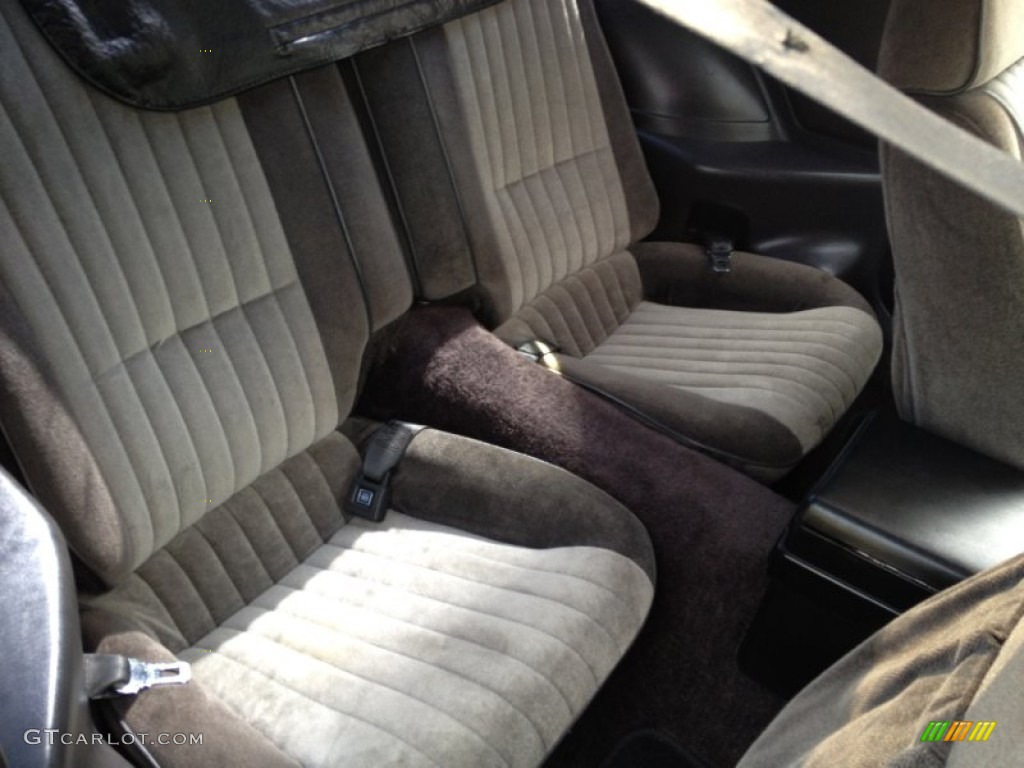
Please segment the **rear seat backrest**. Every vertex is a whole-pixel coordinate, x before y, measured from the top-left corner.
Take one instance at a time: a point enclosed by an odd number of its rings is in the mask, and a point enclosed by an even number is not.
[[[408,310],[412,293],[401,252],[342,72],[333,65],[275,81],[211,106],[170,114],[126,108],[73,76],[14,1],[0,7],[0,360],[0,418],[29,480],[84,563],[109,585],[78,584],[84,649],[153,661],[185,660],[193,666],[190,684],[145,691],[128,702],[123,715],[134,731],[203,733],[203,744],[148,744],[162,765],[338,766],[531,766],[543,761],[636,637],[653,597],[654,553],[640,523],[605,493],[550,465],[430,429],[418,434],[395,473],[391,507],[381,523],[346,517],[340,509],[361,463],[356,448],[337,428],[353,404],[368,338]],[[402,21],[419,24],[469,2],[424,3],[397,8]],[[546,492],[524,504],[522,490],[538,487]]]
[[[22,337],[4,339],[5,368],[22,372],[5,395],[3,420],[18,448],[27,478],[86,563],[109,583],[122,579],[210,509],[332,432],[352,405],[362,349],[370,331],[358,280],[330,278],[331,273],[352,274],[342,242],[323,241],[337,224],[326,209],[322,228],[311,225],[307,190],[281,188],[298,233],[286,233],[237,100],[179,113],[140,112],[81,86],[22,14],[4,7],[0,38],[4,59],[0,81],[0,138],[6,154],[0,168],[0,277],[7,289],[2,308],[4,330],[21,327]],[[330,315],[323,324],[345,329],[341,346],[322,336],[298,276],[288,235],[305,245],[301,258],[323,258],[325,247],[336,247],[332,264],[312,286],[328,285],[334,295],[310,298]],[[409,305],[409,284],[391,273],[391,306],[380,312],[382,324]],[[391,232],[380,226],[358,243],[401,259]],[[323,184],[315,169],[303,174],[294,155],[270,159],[303,183]],[[364,149],[365,176],[355,185],[371,206],[381,199]],[[49,380],[36,380],[30,365],[15,363],[33,350]],[[293,98],[285,81],[252,98]],[[274,118],[302,125],[293,103],[290,114],[279,110]],[[358,129],[350,115],[335,130]],[[91,511],[87,519],[69,513],[84,506]],[[333,69],[318,76],[341,81]]]
[[[451,173],[456,181],[449,207],[461,210],[469,243],[449,242],[449,246],[473,260],[488,301],[492,324],[500,324],[568,276],[579,276],[537,305],[538,321],[561,322],[582,312],[587,326],[614,328],[610,312],[622,320],[640,299],[639,277],[633,259],[612,259],[653,229],[658,213],[657,198],[645,167],[610,58],[589,0],[511,0],[385,48],[365,52],[356,59],[370,107],[392,164],[407,227],[422,233],[441,204],[435,199],[418,203],[414,184],[402,184],[416,172]],[[470,287],[472,271],[450,264],[451,255],[437,247],[416,253],[424,298],[439,299]],[[439,135],[411,138],[415,123],[407,120],[409,100],[418,96],[408,84],[422,80],[428,102],[417,109],[433,111]],[[389,108],[395,89],[404,89],[401,124],[392,122]],[[421,155],[426,150],[438,156],[432,168]]]

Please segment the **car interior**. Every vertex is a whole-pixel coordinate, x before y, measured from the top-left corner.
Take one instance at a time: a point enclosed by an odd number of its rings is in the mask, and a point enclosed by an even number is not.
[[[1024,743],[1024,220],[638,0],[0,0],[0,677],[0,768],[385,767],[705,768],[1019,766]],[[1024,157],[1024,5],[1017,0],[772,0],[774,5],[903,94],[1019,163]],[[794,30],[776,43],[800,55],[809,49]],[[689,14],[719,0],[680,0]]]

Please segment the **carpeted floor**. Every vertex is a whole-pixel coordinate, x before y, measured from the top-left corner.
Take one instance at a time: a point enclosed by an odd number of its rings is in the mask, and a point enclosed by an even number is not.
[[[683,750],[679,745],[658,733],[649,731],[632,734],[618,746],[608,760],[600,768],[707,768],[705,766]]]
[[[656,597],[648,622],[630,653],[550,759],[548,766],[599,766],[626,735],[637,730],[661,731],[709,766],[732,766],[783,702],[738,670],[737,651],[766,584],[766,560],[792,512],[792,504],[741,474],[707,458],[638,423],[616,407],[518,355],[480,327],[465,309],[421,306],[393,329],[378,359],[357,412],[378,419],[396,418],[417,422],[495,443],[558,464],[598,485],[623,502],[645,523],[655,544],[659,570]]]

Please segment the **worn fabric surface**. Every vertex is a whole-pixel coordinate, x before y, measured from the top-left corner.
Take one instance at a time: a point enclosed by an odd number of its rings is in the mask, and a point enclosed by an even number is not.
[[[1023,417],[1020,382],[1024,376],[1024,311],[1024,223],[888,146],[882,146],[883,179],[896,278],[896,310],[894,321],[893,388],[902,418],[1012,465],[1024,468],[1024,438],[1017,426]],[[987,51],[1000,60],[1002,69],[988,72],[969,89],[952,95],[922,97],[923,104],[1020,160],[1024,155],[1024,58],[1024,16],[1012,23],[1004,19],[994,41],[985,30],[1002,13],[1022,14],[1020,3],[969,4],[984,6],[983,18],[964,17],[947,8],[948,31],[945,56],[955,58],[957,50],[974,45],[1016,44],[1016,57],[1005,62],[1002,51]],[[894,44],[919,30],[906,28],[909,20],[898,14],[891,16],[885,34]],[[904,63],[883,60],[879,74],[901,85]]]
[[[1002,664],[1008,638],[1019,631],[1024,613],[1024,558],[1018,558],[972,578],[912,609],[872,636],[808,686],[775,719],[740,762],[740,768],[798,766],[830,766],[912,768],[946,765],[952,743],[920,741],[928,722],[965,720],[969,711],[981,719],[999,721],[1004,714],[990,710],[983,715],[972,707],[981,690],[990,690],[994,681],[987,676],[994,666]],[[963,744],[960,759],[970,759],[969,765],[1006,765],[992,759],[995,744]],[[1016,699],[1009,703],[1011,720],[1019,710],[1019,681],[1014,682]],[[1013,665],[1005,667],[1001,674],[1012,674]]]
[[[768,558],[791,515],[793,505],[755,481],[640,424],[616,406],[525,359],[477,324],[466,310],[422,306],[394,331],[376,376],[372,377],[359,407],[361,413],[425,423],[538,456],[580,475],[628,506],[649,530],[657,559],[659,585],[647,623],[635,645],[590,706],[583,721],[569,733],[547,763],[552,766],[599,765],[623,737],[637,729],[655,729],[673,736],[710,765],[733,765],[783,702],[744,674],[737,665],[738,649],[766,586]],[[536,492],[542,497],[548,486],[539,485]]]
[[[896,87],[919,94],[952,94],[969,90],[986,84],[1024,56],[1024,5],[1014,0],[932,0],[925,4],[913,0],[893,0],[879,56],[879,69],[883,77]]]
[[[191,710],[184,719],[209,735],[202,749],[167,747],[168,765],[202,765],[233,747],[223,740],[253,728],[261,735],[248,748],[265,750],[271,764],[336,765],[538,765],[628,648],[644,620],[653,595],[653,561],[649,541],[636,520],[605,494],[555,467],[493,447],[427,431],[410,448],[410,464],[397,470],[395,504],[419,517],[392,511],[382,525],[344,519],[338,506],[359,463],[355,449],[337,432],[212,511],[155,555],[118,589],[87,601],[83,619],[87,640],[108,652],[142,652],[144,659],[174,654],[193,663],[195,685],[144,694],[129,706],[136,729],[155,728],[173,701]],[[533,515],[516,511],[516,496],[538,486],[550,489],[544,498],[532,498]],[[433,479],[437,494],[424,505],[423,487]],[[461,531],[426,519],[458,521]],[[503,484],[494,485],[493,468],[501,469]],[[562,523],[546,524],[566,509]]]
[[[448,24],[444,29],[455,87],[467,122],[469,147],[483,197],[481,207],[498,251],[476,250],[481,282],[496,303],[498,316],[507,317],[547,288],[595,261],[623,250],[631,240],[626,202],[583,32],[573,0],[515,0]]]
[[[827,433],[855,396],[872,372],[881,348],[881,333],[866,302],[844,283],[818,270],[736,253],[736,275],[709,283],[706,257],[692,245],[637,242],[653,228],[659,207],[608,51],[588,0],[513,0],[359,57],[356,65],[409,239],[422,295],[429,299],[449,298],[473,306],[478,316],[512,347],[542,339],[567,358],[561,368],[573,378],[638,412],[684,442],[765,479],[779,478]],[[705,383],[672,381],[632,357],[624,365],[599,352],[621,330],[644,300],[695,307],[783,313],[814,309],[836,334],[799,346],[786,328],[803,319],[751,317],[734,321],[765,326],[765,332],[718,345],[709,335],[703,359],[691,354],[686,362]],[[722,317],[665,310],[674,319],[662,345],[648,334],[644,355],[649,358],[677,358],[688,337]],[[720,383],[739,371],[749,373],[747,380],[729,388]]]
[[[729,273],[715,273],[709,266],[708,256],[703,248],[693,244],[645,241],[631,246],[630,252],[636,259],[641,278],[644,298],[655,303],[694,308],[708,308],[738,311],[785,313],[828,307],[852,307],[872,315],[871,306],[854,288],[825,271],[809,266],[740,251],[731,253]]]
[[[9,313],[22,315],[25,332],[50,377],[49,390],[20,390],[10,407],[31,409],[28,399],[47,398],[36,423],[26,430],[25,474],[89,566],[110,582],[123,577],[207,511],[336,427],[340,409],[327,361],[264,175],[234,101],[179,114],[138,113],[80,86],[17,8],[5,6],[0,31],[3,62],[0,92],[4,161],[0,167],[0,236],[6,244],[0,257],[0,276],[9,295]],[[72,470],[82,464],[81,456],[50,456],[63,464],[57,486],[39,484],[33,443],[44,441],[49,411],[67,409],[95,462],[85,475]],[[82,526],[69,520],[84,497],[93,502],[99,526]]]
[[[642,302],[626,321],[584,358],[584,362],[662,384],[669,390],[685,390],[728,405],[751,408],[772,418],[798,438],[804,453],[818,444],[850,406],[880,358],[883,337],[873,316],[849,307],[831,307],[784,314],[695,309]]]
[[[361,57],[356,61],[389,165],[427,293],[432,298],[477,284],[483,295],[483,310],[496,326],[565,277],[622,251],[652,228],[657,215],[657,203],[594,12],[588,0],[511,0]],[[429,223],[445,210],[462,231],[432,231]]]
[[[1020,681],[1024,675],[1024,622],[1019,622],[1007,637],[999,654],[982,680],[975,696],[963,716],[965,720],[973,722],[990,722],[994,719],[998,723],[999,737],[986,743],[983,754],[974,749],[977,744],[957,742],[952,746],[947,763],[948,768],[966,768],[983,764],[998,766],[1013,765],[1024,752],[1024,709],[1020,702]]]
[[[495,334],[514,348],[533,340],[544,340],[570,356],[581,357],[591,352],[627,320],[642,298],[642,289],[635,261],[629,253],[621,253],[595,263],[578,271],[552,286],[531,301],[505,323],[495,329]]]
[[[54,513],[85,566],[102,578],[81,594],[86,647],[156,661],[180,657],[195,663],[195,682],[118,701],[134,731],[203,733],[203,745],[155,745],[156,759],[165,766],[255,765],[536,765],[575,719],[639,631],[653,594],[654,559],[642,525],[609,496],[561,470],[495,448],[424,436],[423,462],[448,504],[398,491],[395,511],[384,526],[345,521],[340,506],[359,464],[358,452],[336,429],[351,406],[368,337],[400,316],[411,295],[404,275],[363,260],[378,247],[401,257],[386,217],[362,209],[382,204],[364,144],[325,145],[359,134],[342,76],[334,66],[267,86],[257,94],[181,113],[138,112],[84,87],[60,63],[16,5],[0,8],[0,237],[0,375],[3,425],[28,478]],[[424,487],[410,469],[409,487]]]

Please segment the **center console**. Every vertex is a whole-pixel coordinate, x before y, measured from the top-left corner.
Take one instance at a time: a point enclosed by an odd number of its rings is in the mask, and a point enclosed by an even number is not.
[[[780,541],[773,559],[771,584],[742,650],[742,663],[750,673],[783,693],[792,693],[861,640],[910,607],[945,588],[1024,551],[1024,473],[899,420],[893,413],[881,412],[867,417],[818,485],[809,494]]]

